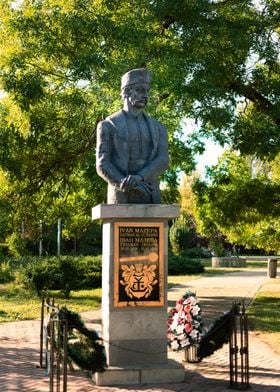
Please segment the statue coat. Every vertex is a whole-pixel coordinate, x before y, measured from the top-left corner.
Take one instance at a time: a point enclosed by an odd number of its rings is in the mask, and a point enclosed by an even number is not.
[[[97,125],[96,172],[108,183],[107,204],[117,204],[128,203],[128,196],[126,192],[122,192],[119,188],[122,179],[130,174],[128,170],[128,153],[129,149],[128,142],[128,129],[124,111],[122,110],[111,115]],[[160,203],[159,176],[167,169],[169,160],[167,132],[166,128],[158,121],[143,112],[151,134],[152,144],[151,152],[147,161],[143,162],[143,165],[137,173],[142,176],[144,182],[152,186],[152,203]]]

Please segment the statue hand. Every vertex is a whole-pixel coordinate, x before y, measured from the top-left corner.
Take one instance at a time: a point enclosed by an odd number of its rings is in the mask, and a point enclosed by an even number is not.
[[[140,182],[142,183],[138,184],[137,189],[144,193],[149,194],[147,195],[152,195],[153,190],[152,186],[151,186],[148,184],[144,182]]]
[[[129,175],[122,179],[122,180],[120,184],[120,190],[124,192],[127,191],[128,191],[136,187],[142,182],[142,176],[138,175]]]

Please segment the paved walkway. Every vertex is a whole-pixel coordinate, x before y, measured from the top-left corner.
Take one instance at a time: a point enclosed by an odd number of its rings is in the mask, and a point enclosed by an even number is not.
[[[39,320],[0,324],[0,392],[16,391],[21,392],[40,392],[49,391],[49,381],[43,370],[35,366],[39,364]],[[209,277],[191,281],[186,284],[176,286],[169,290],[168,300],[171,307],[175,302],[186,290],[195,291],[201,303],[202,307],[204,320],[209,324],[230,308],[233,301],[244,299],[246,306],[250,303],[259,289],[264,287],[269,280],[266,276],[266,270],[252,270],[254,271],[238,272],[216,277]],[[85,373],[79,371],[69,372],[68,381],[68,392],[127,392],[132,391],[155,392],[218,392],[227,391],[229,386],[228,363],[228,344],[221,349],[198,364],[185,363],[186,376],[185,383],[157,385],[150,385],[130,387],[101,387],[95,386]],[[249,345],[250,359],[250,390],[256,392],[280,392],[280,356],[275,354],[271,348],[260,341],[255,334],[250,333]],[[100,329],[100,311],[87,312],[84,317],[89,325],[97,329]],[[182,362],[183,358],[183,353],[170,352],[170,357]],[[279,276],[276,281],[280,281]]]

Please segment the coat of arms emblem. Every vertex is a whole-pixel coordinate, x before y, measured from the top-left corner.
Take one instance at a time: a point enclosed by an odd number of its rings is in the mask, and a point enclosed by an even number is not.
[[[127,265],[121,265],[122,273],[122,280],[120,280],[120,283],[125,286],[125,291],[128,297],[132,299],[135,298],[139,299],[145,297],[143,298],[148,298],[151,294],[153,290],[153,286],[159,281],[156,278],[156,269],[158,268],[157,264],[153,264],[149,265],[142,263],[137,263],[129,266]]]

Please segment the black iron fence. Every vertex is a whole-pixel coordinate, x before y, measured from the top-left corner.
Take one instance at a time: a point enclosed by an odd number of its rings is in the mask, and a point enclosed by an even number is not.
[[[56,306],[53,298],[43,298],[41,308],[40,348],[40,367],[46,369],[46,373],[49,377],[50,392],[67,392],[67,374],[68,352],[67,348],[68,344],[68,321],[59,318],[59,305]]]
[[[233,304],[233,316],[231,319],[231,330],[229,355],[230,357],[230,387],[236,389],[245,390],[249,388],[249,349],[248,326],[248,317],[246,313],[244,304],[241,306],[237,304]]]
[[[229,369],[230,383],[229,387],[233,389],[245,390],[250,388],[249,383],[249,348],[248,325],[248,318],[246,312],[244,303],[242,304],[234,303],[229,311],[219,318],[201,339],[197,344],[189,346],[185,351],[185,360],[188,362],[199,362],[204,358],[208,357],[223,346],[225,344],[229,344]]]

